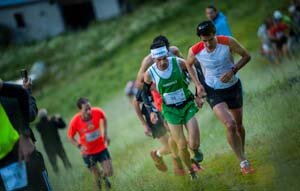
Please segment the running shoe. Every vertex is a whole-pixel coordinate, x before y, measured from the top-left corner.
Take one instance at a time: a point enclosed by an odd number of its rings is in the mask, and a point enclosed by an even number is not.
[[[250,166],[252,165],[246,165],[243,167],[241,167],[241,173],[245,175],[254,173],[256,171]]]
[[[198,179],[198,177],[196,173],[193,169],[193,168],[189,170],[189,175],[191,180],[193,181]]]
[[[163,172],[166,172],[167,171],[167,167],[162,158],[162,157],[157,156],[156,151],[157,150],[153,150],[152,149],[151,156],[154,162],[157,169]]]
[[[245,175],[254,173],[255,170],[253,169],[248,160],[243,160],[245,161],[242,161],[240,165],[241,169],[241,173]]]
[[[101,179],[98,179],[97,182],[97,186],[99,190],[102,190],[102,183]]]
[[[108,178],[106,177],[104,177],[104,181],[106,189],[111,189],[111,187],[112,187],[110,182]]]
[[[204,171],[204,168],[197,162],[192,159],[192,167],[195,172],[200,172]]]

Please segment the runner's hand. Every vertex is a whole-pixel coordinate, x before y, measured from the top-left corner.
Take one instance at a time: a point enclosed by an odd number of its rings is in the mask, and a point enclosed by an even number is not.
[[[156,124],[158,122],[158,118],[156,113],[155,112],[151,112],[150,115],[150,119],[152,124]]]
[[[204,90],[203,86],[201,84],[197,84],[199,85],[196,85],[196,93],[197,97],[202,98],[202,93],[203,95]]]
[[[234,74],[233,70],[231,70],[222,75],[220,79],[223,83],[227,83],[234,75]]]
[[[196,96],[195,98],[195,102],[197,106],[197,107],[202,108],[202,107],[204,103],[204,101],[202,97]]]
[[[28,162],[30,158],[30,155],[34,152],[35,148],[35,147],[30,137],[28,136],[20,135],[19,142],[19,147],[18,151],[19,161],[25,160],[25,162]]]
[[[149,129],[148,125],[144,125],[144,132],[146,136],[152,136],[152,132],[150,128]]]
[[[28,90],[29,89],[31,89],[32,85],[32,83],[31,78],[25,79],[24,77],[23,79],[23,87]]]

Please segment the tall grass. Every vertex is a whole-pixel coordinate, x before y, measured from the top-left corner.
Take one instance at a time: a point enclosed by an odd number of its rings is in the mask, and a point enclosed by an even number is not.
[[[0,55],[1,62],[0,66],[1,76],[9,78],[14,76],[13,71],[21,67],[17,63],[27,64],[40,56],[48,60],[56,79],[47,81],[41,89],[35,93],[39,106],[48,108],[51,113],[60,113],[68,120],[76,111],[75,101],[80,96],[88,96],[93,105],[103,107],[108,117],[109,133],[112,140],[110,148],[114,167],[113,190],[142,190],[146,191],[165,190],[270,190],[297,190],[299,173],[299,120],[299,78],[300,62],[298,58],[280,65],[269,65],[257,55],[258,43],[256,36],[256,30],[263,18],[286,3],[286,1],[257,1],[245,2],[233,0],[225,1],[214,1],[228,16],[234,36],[247,48],[251,51],[253,60],[239,73],[243,82],[245,103],[244,108],[244,120],[247,133],[246,150],[257,171],[254,175],[244,177],[239,174],[238,162],[226,141],[225,130],[220,122],[215,118],[207,104],[197,114],[201,129],[201,147],[205,155],[203,164],[206,169],[197,182],[192,182],[186,177],[175,177],[172,172],[171,157],[164,157],[169,169],[168,173],[161,173],[156,170],[149,156],[150,150],[161,146],[158,142],[144,136],[142,128],[123,93],[123,88],[126,81],[135,77],[141,61],[148,52],[149,44],[155,35],[164,34],[170,39],[171,43],[178,46],[185,56],[189,46],[198,41],[194,33],[195,27],[200,20],[204,19],[203,9],[210,1],[195,1],[184,3],[180,1],[165,4],[161,7],[145,7],[130,16],[93,26],[86,32],[81,32],[74,34],[69,34],[33,45],[18,48],[13,47]],[[46,156],[46,163],[49,170],[51,182],[55,190],[95,190],[91,175],[84,166],[78,150],[67,141],[66,132],[62,130],[61,134],[65,147],[73,165],[73,170],[65,171],[60,162],[61,171],[59,175],[54,174]],[[39,139],[37,145],[39,150],[43,150]],[[152,20],[152,15],[159,15],[157,20]],[[138,31],[138,25],[143,25],[143,29]],[[109,48],[105,49],[107,43]]]

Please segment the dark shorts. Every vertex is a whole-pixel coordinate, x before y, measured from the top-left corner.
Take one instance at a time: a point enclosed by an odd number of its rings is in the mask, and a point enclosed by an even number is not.
[[[83,160],[87,168],[90,168],[96,165],[98,161],[100,163],[101,163],[106,160],[110,160],[111,159],[110,154],[108,150],[109,149],[104,149],[106,150],[101,151],[98,153],[87,155],[83,155]]]
[[[281,50],[284,45],[287,44],[288,39],[286,38],[288,37],[284,36],[282,37],[276,41],[275,42],[277,49],[280,49]]]
[[[48,174],[45,165],[43,157],[41,153],[37,151],[34,151],[31,155],[29,160],[26,164],[26,168],[27,174],[28,184],[26,187],[18,189],[18,191],[26,190],[35,191],[48,191],[52,190],[48,179]],[[0,160],[0,168],[3,168],[9,165],[18,161],[18,143],[16,143],[14,149],[4,158]],[[1,176],[0,177],[0,191],[5,190],[4,187],[4,183]]]
[[[205,90],[207,94],[207,100],[211,108],[212,108],[216,105],[222,102],[224,102],[228,105],[229,109],[235,109],[240,108],[243,106],[243,102],[242,89],[241,81],[239,80],[237,83],[232,86],[228,88],[222,89],[214,89],[205,84],[204,85]]]
[[[157,112],[156,113],[158,117],[158,120],[156,124],[153,124],[150,119],[150,116],[144,118],[146,118],[146,120],[147,124],[151,130],[153,138],[159,138],[165,135],[167,131],[164,125],[164,119],[161,113]]]

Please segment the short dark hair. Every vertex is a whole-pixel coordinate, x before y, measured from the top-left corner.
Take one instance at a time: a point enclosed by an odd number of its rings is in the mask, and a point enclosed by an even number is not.
[[[162,35],[158,35],[160,36],[156,36],[153,40],[152,42],[154,43],[155,42],[160,41],[164,42],[167,49],[169,49],[170,44],[168,39],[166,39],[168,38]]]
[[[166,44],[162,41],[158,41],[160,40],[153,42],[152,43],[150,46],[150,50],[153,49],[154,49],[166,46]]]
[[[77,105],[78,109],[81,109],[82,108],[82,104],[85,104],[89,102],[88,98],[84,97],[80,97],[77,101]]]
[[[205,8],[212,9],[216,12],[217,12],[217,10],[215,6],[213,5],[209,5]]]
[[[216,32],[216,29],[214,25],[211,21],[204,21],[199,24],[198,25],[196,31],[197,36],[199,36],[200,38],[201,34],[203,36],[209,36],[210,34],[214,34],[215,36]]]

